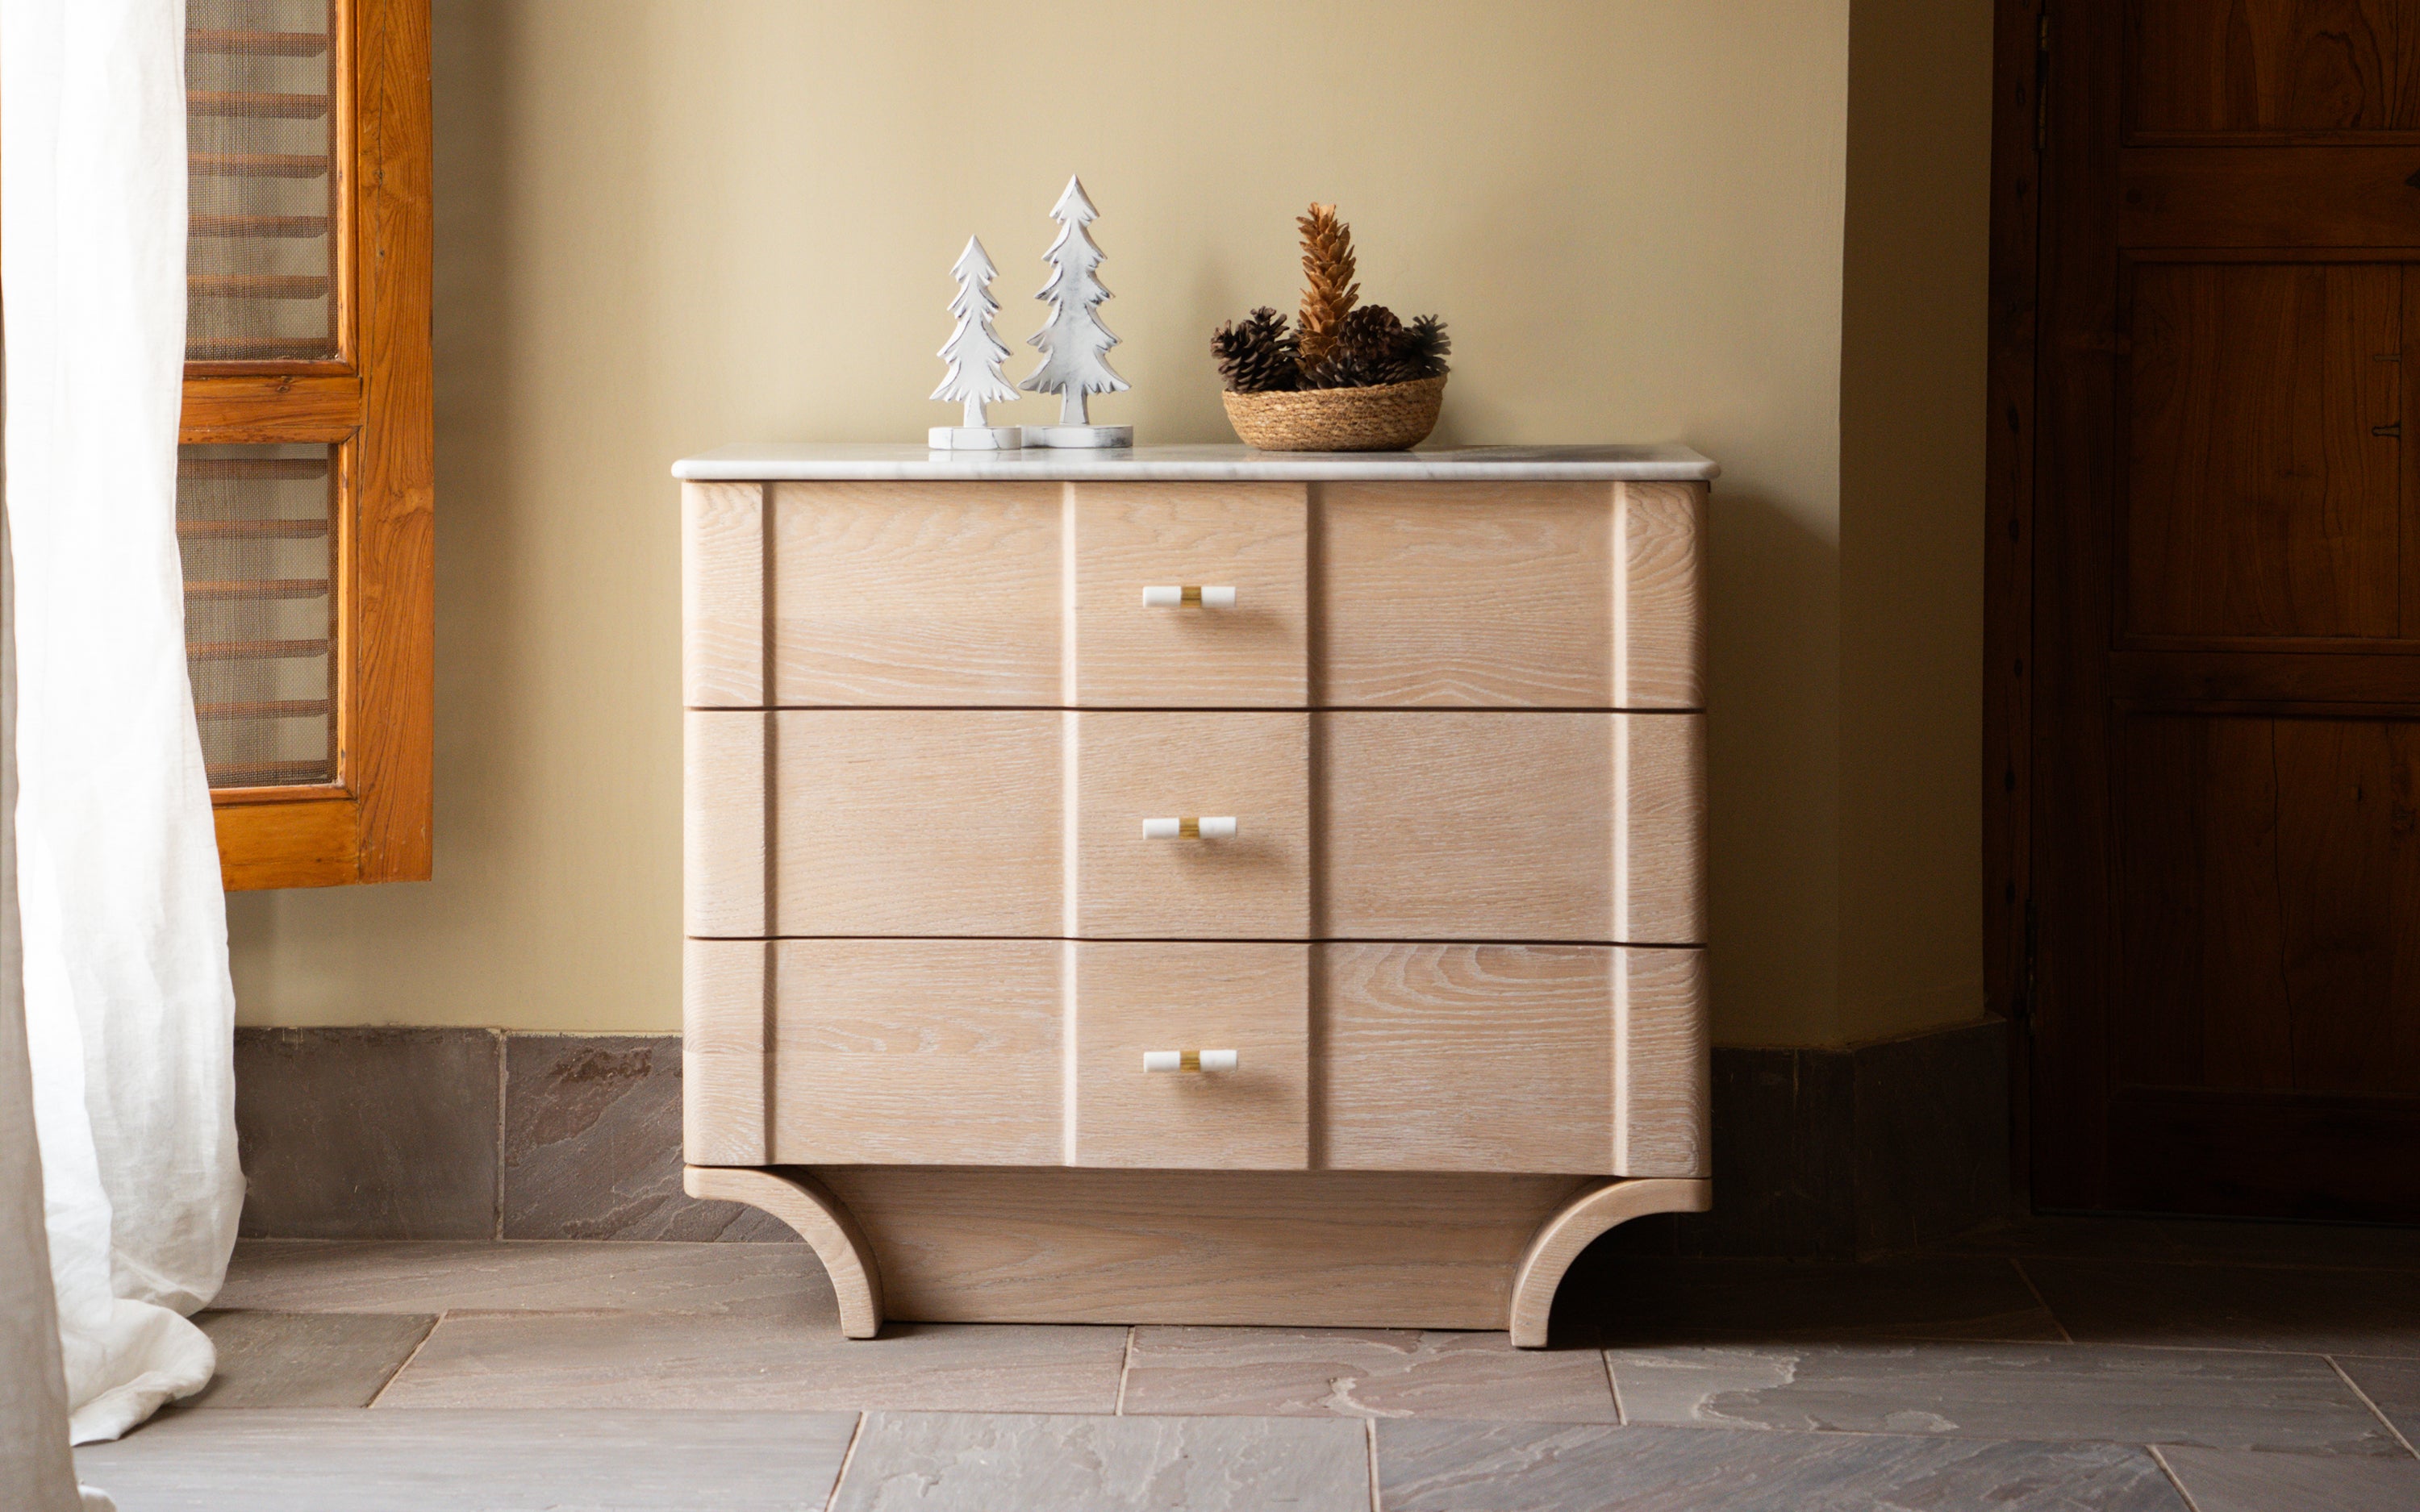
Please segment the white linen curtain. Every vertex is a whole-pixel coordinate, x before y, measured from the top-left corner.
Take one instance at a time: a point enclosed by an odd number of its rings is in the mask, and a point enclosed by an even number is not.
[[[0,299],[8,319],[6,455],[18,700],[16,837],[24,1007],[51,1262],[74,1442],[112,1438],[209,1381],[215,1360],[209,1339],[185,1318],[216,1294],[232,1245],[241,1196],[232,1115],[232,1000],[212,822],[184,656],[182,587],[174,520],[184,315],[186,183],[182,0],[0,0]]]

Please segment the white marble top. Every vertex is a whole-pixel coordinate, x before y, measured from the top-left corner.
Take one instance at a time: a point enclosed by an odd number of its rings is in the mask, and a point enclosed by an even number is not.
[[[1382,453],[1270,453],[1234,444],[1088,450],[1034,448],[1003,452],[938,451],[916,445],[772,443],[730,445],[675,463],[674,476],[691,481],[1025,479],[1032,480],[1266,481],[1410,480],[1703,481],[1718,476],[1718,466],[1695,451],[1677,445],[1603,445],[1470,447]]]

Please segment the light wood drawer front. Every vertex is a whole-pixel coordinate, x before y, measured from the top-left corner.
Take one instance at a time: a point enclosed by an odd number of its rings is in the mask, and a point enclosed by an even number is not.
[[[1055,483],[793,482],[770,485],[772,582],[771,700],[780,705],[1057,705],[1063,688],[1063,489]]]
[[[773,916],[783,935],[1057,936],[1063,926],[1063,720],[1060,711],[823,710],[774,712]]]
[[[1704,649],[1700,594],[1704,486],[1693,484],[1342,483],[1320,486],[1321,702],[1330,706],[1463,706],[1693,709],[1702,706]]]
[[[1306,939],[1310,934],[1309,715],[1301,713],[1087,713],[1072,715],[1078,733],[1075,933],[1085,938],[1194,938]],[[1237,827],[1232,838],[1146,838],[1145,820],[1232,817]]]
[[[1084,707],[1302,707],[1306,701],[1306,551],[1308,486],[1300,484],[1071,484],[1075,542],[1073,702]],[[1177,605],[1145,605],[1145,588],[1179,589]],[[1182,589],[1206,589],[1209,600],[1232,594],[1232,604],[1185,602]]]
[[[1071,1165],[1178,1169],[1305,1168],[1309,1163],[1309,1009],[1311,946],[1300,944],[1088,942],[1076,947],[1077,1016]],[[1237,1057],[1233,1071],[1146,1071],[1147,1052],[1230,1050]]]
[[[1323,1030],[1319,1050],[1326,1166],[1340,1169],[1598,1173],[1635,1176],[1702,1176],[1706,1170],[1706,999],[1703,950],[1588,946],[1421,945],[1373,943],[1324,945],[1318,953]]]
[[[1324,713],[1318,750],[1324,881],[1320,937],[1697,944],[1704,940],[1703,717],[1695,714],[1402,713]]]

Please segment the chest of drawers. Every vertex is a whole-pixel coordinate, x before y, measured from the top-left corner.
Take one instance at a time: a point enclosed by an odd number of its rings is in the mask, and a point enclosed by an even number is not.
[[[1220,448],[956,455],[908,448],[735,448],[683,462],[686,744],[685,1142],[690,1192],[757,1204],[799,1228],[830,1271],[852,1336],[897,1319],[1502,1328],[1541,1344],[1556,1283],[1587,1241],[1631,1215],[1707,1206],[1701,551],[1710,462],[1680,448],[1483,449],[1362,456],[1287,456]]]

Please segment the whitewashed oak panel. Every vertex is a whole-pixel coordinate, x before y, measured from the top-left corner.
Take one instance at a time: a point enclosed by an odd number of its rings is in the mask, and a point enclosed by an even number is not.
[[[1063,1159],[1063,946],[1052,941],[934,940],[784,940],[773,945],[777,1037],[772,1059],[772,1163],[1047,1165]]]
[[[1077,1039],[1069,1165],[1205,1169],[1303,1169],[1309,1161],[1309,1010],[1311,947],[1302,944],[1086,942],[1077,946]],[[1149,1072],[1142,1062],[1147,1050],[1233,1049],[1240,1057],[1233,1072]]]
[[[684,704],[692,707],[755,707],[764,705],[764,486],[756,484],[692,483],[683,485],[683,657]]]
[[[1299,707],[1306,703],[1308,620],[1306,565],[1308,486],[1301,484],[1070,484],[1075,557],[1071,702],[1088,707]],[[1232,587],[1236,593],[1233,608],[1145,608],[1140,594],[1150,585]]]
[[[1322,864],[1320,938],[1691,943],[1702,941],[1704,903],[1702,715],[1469,712],[1324,712],[1316,749]]]
[[[1519,482],[1420,484],[1373,482],[1319,485],[1320,702],[1337,707],[1694,708],[1701,705],[1703,647],[1699,619],[1702,486]]]
[[[1705,1178],[1711,1174],[1710,1122],[1710,985],[1707,953],[1704,949],[1625,947],[1615,952],[1614,1110],[1611,1174],[1632,1177]]]
[[[773,713],[776,757],[774,831],[778,933],[784,935],[1056,936],[1062,925],[1063,820],[1062,723],[1067,717],[1056,711],[814,709]]]
[[[1080,937],[1304,939],[1310,936],[1310,716],[1302,713],[1085,712],[1075,715],[1077,813],[1072,933]],[[1144,818],[1236,817],[1236,835],[1220,840],[1151,840],[1142,833]]]
[[[766,1096],[769,1074],[766,1044],[768,943],[753,940],[692,938],[685,943],[683,994],[684,1152],[689,1165],[753,1165],[768,1161]]]
[[[1057,705],[1063,683],[1063,490],[1057,483],[791,483],[771,485],[774,641],[771,657],[775,702],[783,705]]]
[[[684,811],[684,933],[693,936],[762,936],[769,932],[767,900],[767,743],[768,716],[761,712],[691,711],[685,716]]]

